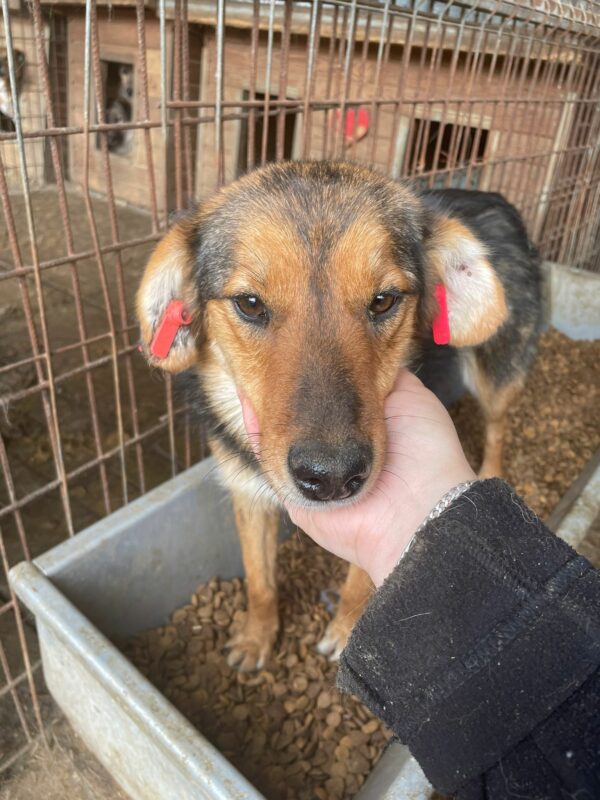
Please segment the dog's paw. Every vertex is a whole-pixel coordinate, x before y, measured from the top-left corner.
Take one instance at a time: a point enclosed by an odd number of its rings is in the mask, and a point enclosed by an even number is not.
[[[346,644],[351,631],[354,620],[350,620],[334,618],[329,624],[323,637],[317,645],[318,652],[328,657],[330,661],[335,661],[339,660],[340,655]]]
[[[251,671],[263,669],[270,654],[277,631],[262,630],[258,626],[247,623],[240,631],[232,636],[226,646],[229,651],[227,658],[228,665],[240,671]]]

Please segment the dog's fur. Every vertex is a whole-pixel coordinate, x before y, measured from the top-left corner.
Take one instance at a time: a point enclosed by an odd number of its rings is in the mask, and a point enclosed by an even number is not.
[[[538,258],[517,211],[498,194],[446,190],[420,193],[357,165],[326,162],[294,162],[268,166],[245,176],[176,222],[158,246],[149,263],[137,298],[143,350],[151,363],[171,372],[184,371],[194,385],[195,400],[210,434],[211,447],[232,494],[248,580],[248,616],[244,629],[233,639],[229,660],[244,670],[262,666],[278,631],[275,566],[278,507],[282,498],[310,504],[289,464],[292,448],[300,441],[335,452],[350,445],[363,448],[370,458],[358,495],[369,491],[382,466],[386,446],[383,406],[400,366],[411,366],[427,378],[427,365],[436,362],[430,382],[443,395],[440,379],[451,374],[453,388],[462,382],[479,399],[487,423],[483,475],[499,474],[505,415],[520,387],[534,355],[540,324],[540,282]],[[371,591],[368,576],[351,566],[337,613],[320,645],[320,651],[338,656]],[[149,344],[170,300],[182,299],[193,316],[193,325],[180,329],[165,360],[150,355]],[[431,345],[431,322],[438,308],[433,299],[434,285],[441,281],[447,288],[451,339],[449,348]],[[245,432],[238,391],[248,396],[260,423],[260,464]],[[235,298],[257,296],[269,312],[263,319],[243,319]],[[376,318],[368,309],[379,292],[399,298],[389,313]]]
[[[5,131],[14,132],[15,128],[14,121],[15,111],[10,83],[9,66],[8,53],[4,50],[0,50],[0,131]],[[16,85],[17,95],[20,95],[24,78],[26,59],[25,55],[22,51],[15,49],[14,53]]]
[[[122,63],[119,67],[119,82],[117,94],[107,106],[106,111],[106,122],[110,124],[130,122],[132,118],[132,107],[134,92],[134,81],[133,66]],[[128,153],[133,139],[133,130],[116,129],[107,131],[107,145],[109,151],[117,154],[124,155]]]

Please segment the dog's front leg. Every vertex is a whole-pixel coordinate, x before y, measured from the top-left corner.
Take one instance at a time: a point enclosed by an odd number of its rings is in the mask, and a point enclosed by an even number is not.
[[[279,525],[279,515],[276,509],[253,501],[250,495],[233,492],[232,496],[236,522],[241,542],[242,553],[247,582],[247,595],[248,607],[246,619],[242,627],[229,641],[228,664],[244,671],[259,669],[263,667],[271,651],[278,629],[276,568],[277,537]]]
[[[322,655],[328,655],[331,660],[338,660],[355,623],[361,615],[373,590],[373,585],[368,573],[351,563],[346,580],[340,592],[340,600],[336,615],[327,628],[323,637],[316,647]]]
[[[497,389],[490,387],[489,379],[482,376],[477,389],[483,387],[487,390],[480,391],[478,396],[485,418],[485,444],[483,461],[479,471],[479,478],[483,479],[501,476],[504,444],[508,412],[523,388],[523,376],[519,375],[509,383]]]

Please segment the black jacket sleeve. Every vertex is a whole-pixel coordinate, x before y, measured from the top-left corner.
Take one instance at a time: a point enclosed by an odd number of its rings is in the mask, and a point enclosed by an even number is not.
[[[467,800],[510,798],[600,798],[600,575],[587,561],[545,527],[504,482],[494,479],[475,483],[438,518],[428,523],[417,535],[407,553],[372,599],[341,656],[338,686],[359,696],[408,746],[434,787],[440,792]]]

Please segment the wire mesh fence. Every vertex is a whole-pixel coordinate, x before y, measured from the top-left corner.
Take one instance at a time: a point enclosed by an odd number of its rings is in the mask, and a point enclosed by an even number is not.
[[[158,5],[132,0],[113,5],[95,0],[65,4],[3,0],[0,51],[0,196],[5,224],[0,229],[0,317],[3,326],[0,353],[0,724],[0,773],[14,763],[43,725],[36,684],[39,668],[34,637],[8,585],[7,570],[23,558],[32,558],[201,458],[204,447],[185,406],[175,397],[169,380],[150,373],[137,355],[133,297],[147,255],[167,225],[169,213],[204,198],[218,186],[267,161],[304,158],[357,160],[424,187],[457,187],[501,192],[520,209],[544,258],[591,270],[600,270],[600,3],[493,0],[459,2],[431,0],[292,2],[288,0],[160,0]]]

